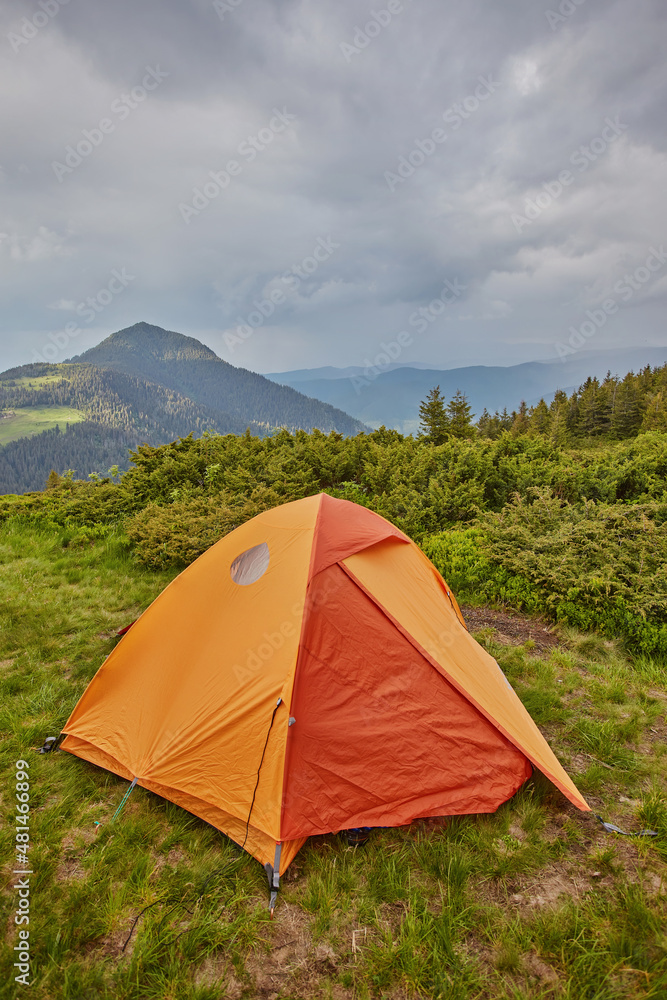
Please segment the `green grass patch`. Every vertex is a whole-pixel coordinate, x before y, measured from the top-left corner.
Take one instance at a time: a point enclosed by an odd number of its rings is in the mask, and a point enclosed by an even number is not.
[[[56,427],[64,430],[67,424],[75,424],[86,420],[85,415],[79,410],[64,406],[48,406],[46,407],[26,407],[3,410],[0,414],[0,445],[5,445],[12,441],[27,437],[31,437]]]
[[[631,660],[619,645],[571,631],[561,646],[538,656],[533,648],[500,646],[490,628],[480,634],[597,813],[627,830],[649,826],[661,835],[655,842],[608,835],[591,815],[579,813],[538,773],[495,814],[416,822],[409,827],[374,831],[366,847],[352,849],[338,836],[310,838],[287,872],[273,922],[268,919],[266,876],[261,866],[217,831],[170,803],[137,787],[116,822],[109,822],[128,784],[68,754],[35,754],[45,736],[58,733],[80,694],[114,644],[113,632],[140,613],[173,577],[175,570],[152,572],[139,563],[118,525],[31,523],[10,517],[0,528],[0,746],[0,855],[6,874],[0,910],[8,934],[0,949],[1,997],[28,994],[35,1000],[200,1000],[315,997],[357,1000],[406,997],[472,1000],[658,998],[667,995],[667,771],[665,755],[667,683],[664,667],[647,655]],[[21,756],[30,761],[32,896],[30,933],[33,981],[28,991],[14,984],[13,802],[14,764]]]
[[[0,384],[5,387],[24,388],[33,388],[37,389],[47,385],[62,382],[64,375],[64,370],[60,369],[49,374],[31,377],[27,376],[16,378],[5,378],[0,380]]]

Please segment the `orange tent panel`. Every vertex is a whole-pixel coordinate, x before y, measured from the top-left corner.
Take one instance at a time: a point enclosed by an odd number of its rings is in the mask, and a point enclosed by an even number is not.
[[[159,794],[185,807],[242,843],[264,744],[278,698],[283,699],[269,736],[252,813],[247,845],[260,860],[273,862],[276,841],[280,839],[281,792],[291,686],[301,630],[312,540],[320,502],[314,497],[297,505],[289,504],[241,526],[212,547],[182,573],[157,598],[111,653],[87,688],[65,726],[62,748],[125,776],[137,776],[140,787],[160,789]],[[267,542],[270,559],[265,573],[251,586],[240,586],[231,577],[231,565],[242,552]]]

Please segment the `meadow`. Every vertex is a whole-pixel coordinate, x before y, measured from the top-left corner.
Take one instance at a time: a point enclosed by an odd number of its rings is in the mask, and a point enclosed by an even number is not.
[[[1,790],[4,818],[0,847],[4,877],[1,904],[5,929],[0,996],[29,995],[37,1000],[86,1000],[94,998],[201,1000],[256,998],[497,998],[517,1000],[552,997],[597,999],[667,997],[667,675],[662,660],[629,651],[622,641],[515,613],[508,604],[467,608],[472,630],[496,659],[595,811],[629,832],[650,826],[658,838],[631,838],[607,833],[591,814],[580,814],[539,773],[496,814],[421,821],[401,829],[375,831],[366,846],[352,849],[337,835],[310,839],[285,875],[274,920],[268,919],[266,877],[261,866],[220,833],[173,805],[137,787],[117,819],[113,819],[128,784],[64,752],[41,756],[34,751],[48,735],[57,735],[86,684],[117,641],[115,631],[134,619],[180,569],[145,565],[119,519],[95,526],[15,514],[0,526],[2,632],[0,640]],[[29,988],[14,984],[14,778],[17,759],[29,761],[31,894],[30,939],[33,978]],[[85,489],[101,495],[110,488],[88,483]]]
[[[0,835],[5,927],[2,997],[25,988],[13,982],[16,898],[13,814],[17,759],[29,764],[32,994],[37,1000],[96,998],[355,998],[584,998],[667,996],[667,724],[667,441],[663,431],[650,430],[625,441],[594,437],[560,444],[547,434],[499,431],[498,436],[411,438],[383,429],[354,437],[281,431],[268,437],[205,434],[135,451],[129,473],[92,474],[87,481],[53,472],[43,492],[0,498],[0,656],[2,805],[8,820]],[[494,815],[420,821],[402,829],[374,831],[367,845],[353,850],[338,835],[310,839],[286,873],[274,922],[268,920],[266,877],[260,865],[212,827],[138,787],[115,819],[127,783],[65,753],[36,754],[46,735],[58,735],[81,692],[117,641],[116,631],[135,619],[176,574],[221,536],[264,509],[321,491],[373,508],[418,541],[463,602],[470,629],[497,660],[594,811],[626,831],[654,830],[658,837],[626,837],[605,831],[593,815],[578,813],[539,773]]]
[[[64,431],[68,424],[74,424],[84,421],[85,415],[80,411],[68,406],[56,407],[25,407],[14,410],[10,409],[0,412],[0,447],[10,442],[51,430],[57,426]]]

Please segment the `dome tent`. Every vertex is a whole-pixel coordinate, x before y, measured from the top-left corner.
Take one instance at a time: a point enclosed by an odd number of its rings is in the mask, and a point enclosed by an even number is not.
[[[578,808],[589,809],[494,660],[469,634],[453,595],[430,561],[406,535],[380,516],[356,504],[319,494],[263,512],[222,538],[171,582],[124,636],[93,678],[64,726],[61,749],[107,769],[179,805],[224,832],[266,866],[274,886],[308,836],[359,827],[403,825],[418,817],[494,811],[516,792],[537,766]]]

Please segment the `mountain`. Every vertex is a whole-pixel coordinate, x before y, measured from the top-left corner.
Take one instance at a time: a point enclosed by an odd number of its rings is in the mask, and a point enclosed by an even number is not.
[[[348,366],[344,368],[337,368],[330,365],[312,369],[302,369],[276,373],[265,373],[264,377],[280,383],[283,376],[289,376],[289,382],[304,382],[323,379],[336,379],[349,378],[363,375],[365,370],[363,366]],[[393,363],[382,366],[382,370],[385,372],[407,367],[416,369],[433,370],[440,370],[438,365],[429,364],[420,362],[410,362],[405,364]]]
[[[0,373],[0,493],[19,493],[43,488],[52,467],[61,472],[71,468],[83,479],[90,473],[105,474],[112,465],[128,468],[130,450],[145,442],[156,447],[192,433],[198,437],[207,429],[223,433],[267,435],[283,425],[292,431],[300,428],[354,434],[366,429],[363,424],[332,406],[222,361],[208,348],[192,338],[142,323],[112,335],[78,358],[59,364],[31,364]]]
[[[473,366],[443,370],[405,366],[386,366],[381,369],[345,368],[306,369],[266,375],[278,383],[291,386],[341,408],[369,425],[393,427],[405,433],[417,432],[419,424],[419,403],[436,384],[449,399],[459,389],[465,393],[474,413],[479,416],[485,407],[489,410],[517,409],[522,399],[532,406],[542,398],[549,401],[558,388],[571,392],[591,375],[602,379],[608,370],[621,374],[650,365],[659,366],[667,362],[667,348],[646,347],[614,351],[583,351],[562,361],[532,362],[507,367]]]
[[[74,469],[81,478],[92,472],[104,473],[115,463],[125,469],[129,463],[129,450],[144,442],[156,446],[192,432],[199,437],[206,429],[227,433],[244,433],[246,425],[227,414],[199,405],[171,390],[122,373],[87,365],[65,364],[32,364],[0,374],[0,442],[7,442],[0,450],[0,493],[19,492],[42,488],[50,470]],[[266,428],[252,423],[252,433],[266,433]]]
[[[85,362],[101,367],[112,368],[132,375],[147,374],[163,363],[201,361],[215,362],[220,360],[210,348],[193,338],[142,322],[112,334],[99,344],[72,361]]]
[[[222,412],[246,425],[253,423],[264,425],[267,429],[286,426],[289,430],[318,428],[324,432],[335,431],[348,435],[365,429],[361,423],[340,410],[307,394],[276,383],[259,374],[233,366],[217,357],[214,352],[196,340],[146,323],[138,323],[107,338],[101,343],[71,361],[125,373],[171,389],[200,405]]]
[[[268,434],[277,428],[336,431],[349,436],[381,423],[408,433],[418,430],[418,404],[437,383],[448,399],[461,388],[478,417],[484,409],[517,409],[521,400],[534,405],[542,397],[549,400],[557,389],[573,390],[591,376],[603,377],[607,370],[621,373],[667,362],[667,348],[637,348],[611,352],[580,352],[564,361],[534,362],[508,367],[475,366],[444,370],[413,366],[389,366],[385,369],[334,368],[310,369],[273,374],[270,378],[230,365],[197,340],[142,322],[113,334],[82,355],[60,364],[34,364],[12,369],[0,375],[0,492],[20,492],[42,488],[52,467],[61,472],[72,468],[80,478],[92,473],[104,474],[112,465],[128,468],[128,451],[145,442],[155,447],[191,433],[199,437],[207,428],[220,433]]]

